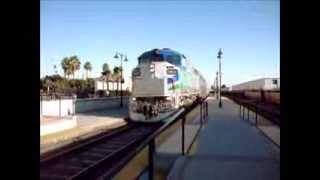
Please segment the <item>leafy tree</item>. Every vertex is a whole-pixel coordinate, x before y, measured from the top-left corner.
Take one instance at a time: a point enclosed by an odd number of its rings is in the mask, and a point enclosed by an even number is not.
[[[49,79],[45,79],[44,83],[44,87],[48,88],[47,89],[47,93],[49,94],[50,92],[50,88],[54,87],[53,86],[53,83],[51,79],[47,78]]]
[[[65,77],[67,77],[67,78],[71,75],[73,75],[73,80],[75,77],[75,72],[79,70],[80,68],[81,63],[78,57],[76,56],[72,56],[68,58],[68,57],[63,58],[61,64],[62,68],[64,72]]]
[[[69,58],[71,66],[71,71],[73,76],[73,80],[75,77],[75,72],[79,70],[80,68],[81,63],[77,56],[72,56]]]
[[[86,70],[86,77],[88,80],[88,72],[92,70],[92,67],[91,63],[87,61],[84,65],[84,69]]]
[[[113,70],[113,80],[116,81],[117,86],[116,95],[118,95],[119,87],[119,82],[121,79],[121,71],[122,71],[121,67],[115,66]]]
[[[102,74],[107,83],[107,91],[109,91],[109,83],[112,77],[112,73],[110,69],[108,64],[106,63],[104,63],[103,66]]]
[[[40,77],[40,90],[43,89],[43,81]]]
[[[58,75],[54,75],[50,76],[45,76],[44,78],[40,78],[40,91],[43,90],[51,94],[53,91],[55,95],[56,94],[60,94],[69,95],[76,94],[80,98],[88,97],[89,95],[94,93],[94,83],[95,83],[94,79],[90,78],[86,80],[77,79],[73,79],[69,80]]]
[[[66,57],[62,59],[61,64],[62,69],[63,69],[65,79],[66,78],[70,78],[68,77],[72,74],[71,69],[70,59],[67,57]]]

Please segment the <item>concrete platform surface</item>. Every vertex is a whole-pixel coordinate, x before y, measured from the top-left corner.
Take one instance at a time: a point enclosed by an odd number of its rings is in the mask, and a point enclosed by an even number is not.
[[[128,109],[126,108],[121,109],[119,108],[113,108],[100,111],[102,110],[87,113],[77,114],[77,127],[59,132],[42,136],[41,135],[40,142],[40,154],[42,154],[64,146],[69,144],[95,135],[102,132],[118,127],[122,126],[126,124],[125,117],[127,117],[127,113]]]
[[[187,156],[182,156],[177,159],[167,178],[171,180],[183,179],[184,180],[208,180],[206,179],[225,180],[233,179],[242,180],[276,180],[280,179],[280,149],[275,145],[255,127],[246,121],[240,119],[239,114],[239,107],[230,100],[223,98],[223,108],[218,108],[218,101],[210,97],[208,101],[209,103],[209,115],[207,123],[202,129],[197,142],[195,154]]]
[[[276,144],[279,146],[280,146],[280,128],[276,126],[259,126],[258,128],[266,135]]]
[[[77,125],[77,120],[76,116],[67,116],[63,117],[41,117],[40,124],[40,136],[44,136],[50,134],[60,132],[69,129],[75,128]]]

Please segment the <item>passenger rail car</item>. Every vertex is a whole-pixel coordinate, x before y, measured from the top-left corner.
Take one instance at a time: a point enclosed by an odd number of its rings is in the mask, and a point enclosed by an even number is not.
[[[138,57],[138,66],[132,70],[132,94],[129,101],[129,116],[132,121],[155,122],[167,118],[168,116],[184,106],[191,103],[198,98],[207,96],[207,85],[205,80],[198,70],[193,67],[184,55],[167,48],[162,49],[155,49],[146,52]]]

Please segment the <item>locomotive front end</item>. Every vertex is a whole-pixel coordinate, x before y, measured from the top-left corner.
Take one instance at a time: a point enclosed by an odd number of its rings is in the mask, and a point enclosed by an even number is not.
[[[178,93],[179,93],[175,87],[177,84],[179,74],[179,67],[172,61],[168,61],[168,56],[173,60],[175,54],[168,54],[170,55],[164,57],[162,53],[156,50],[152,50],[154,51],[149,51],[143,54],[138,58],[139,62],[137,67],[133,70],[132,75],[132,95],[129,101],[129,115],[131,120],[135,121],[152,122],[159,121],[167,117],[174,112],[179,108],[178,103]]]

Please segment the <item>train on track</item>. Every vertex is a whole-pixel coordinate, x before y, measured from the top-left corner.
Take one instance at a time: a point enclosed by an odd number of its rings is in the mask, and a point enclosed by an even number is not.
[[[164,48],[162,49],[155,49],[145,52],[138,57],[138,65],[132,70],[132,94],[129,100],[129,117],[131,121],[140,122],[157,122],[165,119],[174,113],[179,109],[192,103],[197,99],[205,97],[207,94],[207,82],[197,69],[193,67],[190,61],[182,54],[168,48]]]

